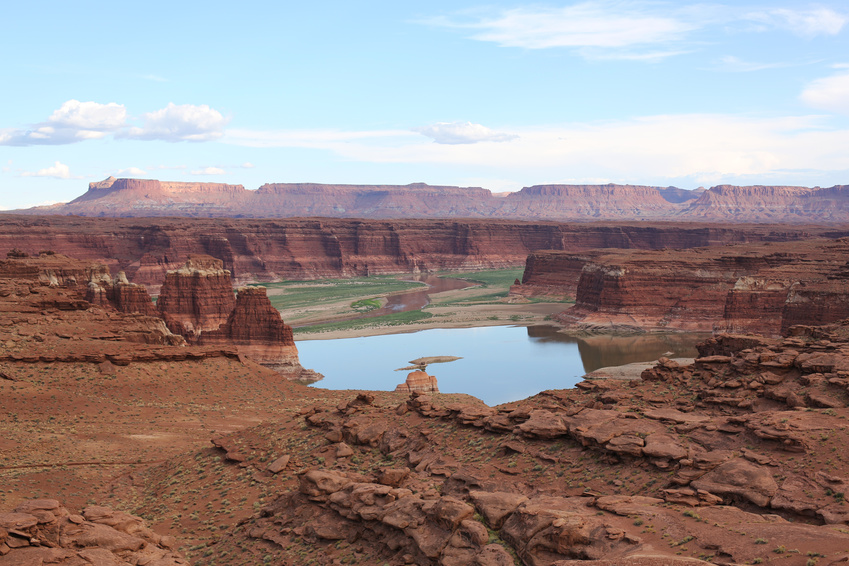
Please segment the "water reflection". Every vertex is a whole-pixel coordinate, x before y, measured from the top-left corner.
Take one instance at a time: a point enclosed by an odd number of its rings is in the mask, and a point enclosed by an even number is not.
[[[326,375],[314,386],[331,389],[355,389],[392,390],[406,378],[406,373],[393,371],[410,360],[424,356],[461,356],[461,360],[428,368],[429,372],[438,378],[440,391],[447,393],[469,393],[492,405],[525,398],[547,389],[572,388],[585,373],[606,366],[653,360],[670,351],[676,356],[695,356],[694,344],[704,339],[704,335],[632,336],[597,336],[578,338],[558,334],[556,328],[547,326],[525,327],[502,327],[426,330],[413,333],[330,340],[313,340],[298,342],[301,364]]]
[[[539,340],[577,344],[585,373],[588,373],[603,367],[609,367],[654,360],[662,356],[674,357],[697,357],[695,344],[710,337],[710,334],[645,334],[623,335],[592,335],[577,337],[568,336],[558,332],[558,328],[550,326],[527,326],[528,337]]]

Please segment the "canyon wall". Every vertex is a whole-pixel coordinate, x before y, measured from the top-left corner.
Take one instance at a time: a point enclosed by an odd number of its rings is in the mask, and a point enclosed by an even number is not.
[[[189,344],[212,347],[235,347],[239,354],[250,358],[256,362],[284,374],[290,379],[313,381],[321,378],[320,374],[305,369],[300,365],[291,327],[285,324],[279,313],[271,304],[264,287],[244,287],[239,289],[235,299],[230,272],[224,269],[222,261],[207,255],[191,255],[182,268],[167,273],[157,304],[160,315],[171,331],[184,337]]]
[[[232,282],[229,271],[225,270],[221,260],[205,255],[190,255],[184,266],[179,269],[168,272],[161,287],[157,303],[158,311],[172,332],[182,335],[192,343],[205,331],[217,329],[226,322],[235,305]]]
[[[263,365],[282,371],[302,370],[298,360],[298,352],[295,344],[291,327],[285,324],[279,313],[272,305],[266,294],[265,287],[243,287],[238,290],[235,304],[226,321],[217,329],[201,333],[199,340],[200,345],[236,345],[240,353]]]
[[[651,249],[711,246],[745,242],[794,240],[808,237],[848,235],[849,230],[814,227],[793,227],[757,225],[724,225],[657,223],[585,223],[529,222],[502,220],[426,220],[281,219],[277,220],[157,218],[153,219],[57,217],[0,215],[0,249],[20,248],[31,255],[46,249],[109,266],[112,272],[124,271],[129,282],[143,284],[156,296],[167,272],[181,268],[191,254],[204,254],[220,259],[236,285],[256,281],[341,277],[448,270],[477,270],[523,266],[529,253],[541,250],[563,250],[575,253],[598,248]]]
[[[849,184],[831,187],[743,186],[720,185],[709,189],[688,190],[672,187],[609,184],[601,185],[574,185],[552,184],[530,186],[515,192],[495,194],[486,189],[477,187],[433,186],[422,183],[403,185],[354,185],[303,183],[268,183],[255,190],[246,190],[243,186],[214,183],[165,182],[156,180],[110,178],[90,185],[87,192],[71,202],[17,211],[21,214],[46,214],[131,217],[155,216],[276,218],[314,216],[342,218],[502,218],[544,220],[697,220],[713,222],[832,223],[849,222]]]
[[[572,328],[582,330],[658,331],[663,330],[757,332],[776,336],[796,324],[827,324],[849,316],[849,271],[846,260],[849,249],[849,238],[834,240],[817,239],[784,243],[766,242],[686,250],[625,251],[601,250],[581,255],[558,252],[538,252],[530,255],[522,284],[512,287],[512,294],[532,297],[574,295],[575,305],[554,318]]]

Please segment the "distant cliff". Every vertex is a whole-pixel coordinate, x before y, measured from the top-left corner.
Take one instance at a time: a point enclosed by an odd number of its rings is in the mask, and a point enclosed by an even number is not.
[[[554,317],[572,328],[582,330],[608,330],[657,331],[662,330],[752,332],[778,336],[796,324],[815,325],[831,323],[849,316],[849,237],[835,240],[817,239],[793,242],[761,242],[711,248],[664,250],[598,250],[580,254],[557,252],[537,252],[529,256],[522,284],[512,287],[513,294],[532,297],[549,296],[573,296],[576,305]]]
[[[169,182],[154,180],[110,179],[90,184],[87,192],[71,202],[17,211],[16,214],[48,214],[129,217],[160,217],[164,216],[270,218],[313,217],[389,219],[396,218],[488,218],[546,220],[697,220],[710,222],[829,223],[849,222],[849,185],[820,188],[773,186],[739,186],[721,185],[707,189],[685,190],[680,188],[609,184],[601,185],[572,185],[554,184],[530,186],[516,192],[495,194],[481,187],[432,186],[422,183],[403,185],[355,185],[300,183],[265,184],[256,190],[247,190],[241,185]]]

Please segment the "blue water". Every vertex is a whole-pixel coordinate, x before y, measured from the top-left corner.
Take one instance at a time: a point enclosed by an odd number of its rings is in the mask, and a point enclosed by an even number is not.
[[[406,379],[407,371],[393,371],[409,365],[410,360],[427,356],[459,356],[463,359],[447,363],[431,364],[427,369],[428,373],[437,377],[440,391],[444,393],[467,393],[493,405],[526,398],[544,390],[571,388],[588,372],[600,367],[652,360],[670,351],[675,356],[695,356],[692,346],[698,339],[691,337],[596,337],[585,340],[564,336],[551,327],[524,327],[498,326],[463,329],[437,329],[408,333],[345,339],[297,341],[301,364],[326,376],[314,386],[330,389],[392,390]]]

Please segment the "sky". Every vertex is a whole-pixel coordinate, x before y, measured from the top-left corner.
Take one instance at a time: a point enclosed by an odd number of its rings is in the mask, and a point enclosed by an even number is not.
[[[0,210],[69,201],[84,193],[89,183],[109,176],[239,184],[253,190],[265,183],[302,182],[368,184],[424,183],[484,187],[498,193],[542,183],[623,183],[692,188],[722,184],[849,185],[849,4],[845,0],[817,3],[780,1],[712,3],[609,1],[535,3],[463,0],[419,2],[215,2],[30,2],[6,2],[0,26]]]

